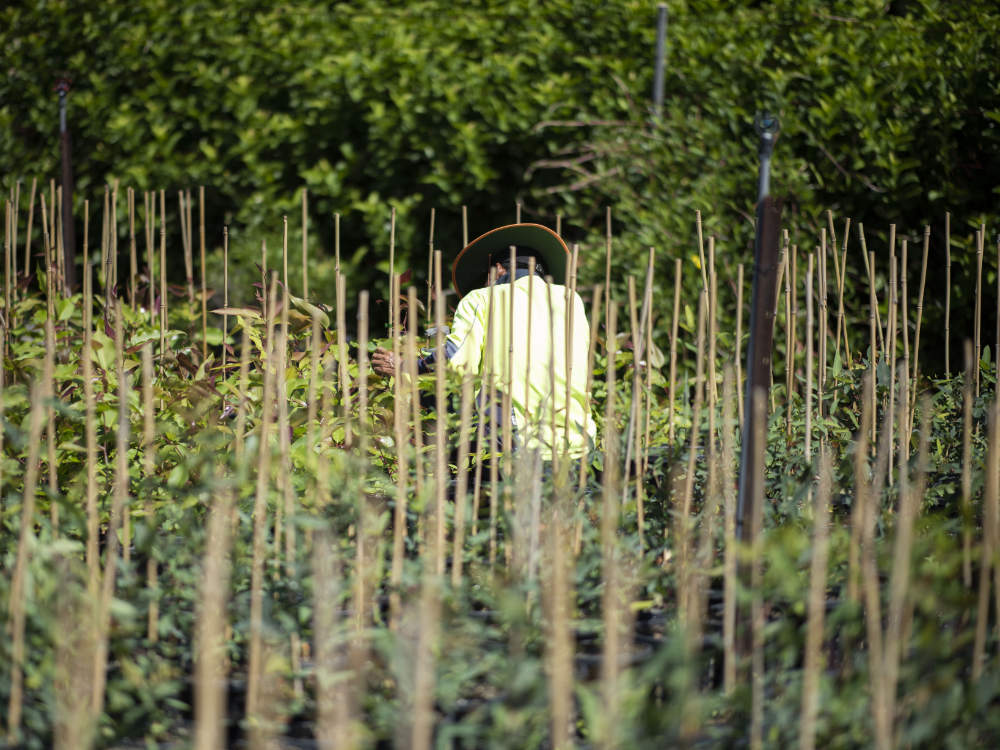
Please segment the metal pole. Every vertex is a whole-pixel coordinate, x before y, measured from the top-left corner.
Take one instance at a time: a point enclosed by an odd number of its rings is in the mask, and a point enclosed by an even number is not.
[[[743,542],[749,542],[751,505],[757,489],[764,485],[763,464],[765,444],[758,445],[754,435],[761,434],[754,430],[755,413],[752,407],[755,392],[761,391],[766,395],[770,387],[771,357],[772,352],[781,206],[769,194],[769,174],[771,157],[779,129],[778,118],[765,114],[757,117],[755,123],[760,139],[759,146],[760,166],[759,170],[757,215],[750,326],[750,337],[747,350],[746,367],[747,376],[744,407],[744,423],[735,536]],[[761,417],[766,421],[766,413]]]
[[[660,3],[657,8],[658,12],[657,21],[657,32],[654,75],[653,95],[654,115],[659,116],[661,112],[664,98],[664,73],[667,19],[667,7],[665,3]]]
[[[61,78],[55,86],[59,96],[60,118],[60,135],[62,199],[62,219],[65,277],[66,290],[73,290],[76,284],[75,263],[75,230],[73,220],[73,173],[71,159],[71,144],[67,121],[67,96],[70,86],[69,79]]]

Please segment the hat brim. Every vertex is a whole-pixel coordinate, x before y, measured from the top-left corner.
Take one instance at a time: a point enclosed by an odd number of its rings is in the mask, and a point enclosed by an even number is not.
[[[453,264],[452,275],[453,287],[460,298],[470,291],[483,286],[483,278],[492,264],[509,258],[509,247],[514,246],[523,251],[529,251],[541,259],[555,284],[565,284],[570,255],[567,245],[554,231],[542,225],[533,223],[520,223],[500,227],[485,233],[468,244],[459,254]]]

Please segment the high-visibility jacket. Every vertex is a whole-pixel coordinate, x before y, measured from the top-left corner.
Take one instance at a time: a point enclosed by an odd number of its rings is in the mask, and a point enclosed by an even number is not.
[[[486,387],[492,378],[498,391],[510,395],[515,449],[537,449],[545,461],[564,451],[573,458],[581,456],[594,445],[596,430],[591,414],[590,395],[587,391],[589,328],[582,300],[576,292],[568,293],[566,286],[550,284],[537,275],[533,277],[522,271],[512,284],[502,280],[491,286],[471,291],[460,300],[445,344],[449,364],[464,373],[480,375]]]

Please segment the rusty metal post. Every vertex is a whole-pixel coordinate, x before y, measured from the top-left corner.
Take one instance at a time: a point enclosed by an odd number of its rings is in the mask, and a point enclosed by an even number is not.
[[[67,121],[67,94],[70,88],[69,79],[61,78],[55,86],[59,96],[60,120],[61,180],[62,188],[62,220],[64,255],[65,285],[67,290],[72,291],[76,284],[75,255],[75,231],[73,219],[73,174],[71,158],[71,144]]]

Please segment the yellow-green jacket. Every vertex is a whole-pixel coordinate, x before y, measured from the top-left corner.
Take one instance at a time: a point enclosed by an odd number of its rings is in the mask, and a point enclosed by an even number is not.
[[[595,429],[587,386],[589,328],[582,300],[574,291],[570,296],[565,286],[548,284],[539,276],[532,277],[522,270],[513,285],[502,280],[493,286],[472,290],[459,301],[446,343],[449,364],[463,372],[481,376],[485,389],[492,375],[498,390],[511,396],[515,449],[538,449],[543,459],[549,460],[564,449],[571,456],[580,457],[594,445]]]

